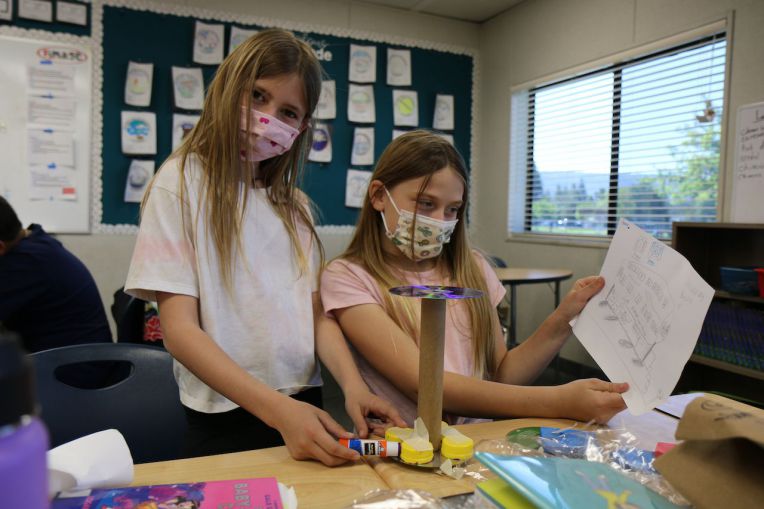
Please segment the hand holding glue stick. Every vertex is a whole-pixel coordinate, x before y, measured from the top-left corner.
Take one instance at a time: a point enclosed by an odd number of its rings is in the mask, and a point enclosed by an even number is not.
[[[363,456],[396,457],[400,455],[400,443],[392,441],[382,440],[360,439],[339,439],[340,445],[356,451]]]

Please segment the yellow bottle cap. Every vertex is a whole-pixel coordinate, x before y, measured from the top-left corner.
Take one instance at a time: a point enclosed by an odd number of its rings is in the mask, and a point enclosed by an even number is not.
[[[431,462],[434,456],[432,443],[425,441],[421,436],[413,439],[405,440],[402,443],[400,458],[402,462],[413,464],[423,464]]]
[[[463,461],[469,459],[474,454],[474,441],[456,430],[452,428],[448,428],[444,433],[441,444],[441,455],[446,458],[456,461]]]
[[[385,439],[388,441],[401,442],[409,438],[413,432],[412,428],[391,427],[386,430],[385,435]]]

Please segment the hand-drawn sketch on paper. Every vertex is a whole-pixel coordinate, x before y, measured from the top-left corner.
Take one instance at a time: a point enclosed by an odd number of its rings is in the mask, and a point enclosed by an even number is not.
[[[668,398],[693,350],[714,291],[695,271],[683,256],[631,223],[622,219],[613,238],[600,274],[605,278],[605,286],[601,292],[590,300],[573,325],[573,331],[611,381],[629,383],[630,389],[623,396],[632,413],[639,414],[648,411]]]

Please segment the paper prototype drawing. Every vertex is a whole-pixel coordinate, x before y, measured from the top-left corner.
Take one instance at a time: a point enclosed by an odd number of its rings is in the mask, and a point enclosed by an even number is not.
[[[151,101],[153,74],[153,64],[149,63],[140,63],[129,61],[128,66],[125,83],[125,103],[131,106],[142,107],[146,107],[150,105]]]
[[[388,48],[387,53],[387,84],[393,86],[409,86],[412,84],[411,69],[411,54],[410,50],[406,49],[405,50]]]
[[[322,81],[321,93],[319,99],[314,115],[315,119],[332,119],[336,118],[336,82],[333,80]]]
[[[348,98],[348,120],[352,122],[365,123],[371,123],[375,122],[375,103],[373,86],[367,85],[358,85],[350,84]]]
[[[354,135],[351,159],[351,164],[365,166],[374,164],[374,127],[356,127],[354,131]]]
[[[193,52],[193,61],[197,63],[209,65],[219,64],[223,61],[224,53],[224,32],[225,26],[222,24],[209,24],[198,21],[195,22],[195,32]]]
[[[359,83],[374,83],[376,80],[376,46],[364,46],[352,44],[350,46],[349,71],[349,81]]]
[[[172,66],[172,72],[175,107],[188,110],[201,110],[203,106],[204,96],[204,92],[203,77],[201,68],[190,68],[178,67]]]
[[[363,204],[363,203],[369,183],[371,179],[372,172],[366,171],[361,171],[352,169],[348,169],[346,179],[345,207],[360,208]]]
[[[394,126],[402,126],[417,127],[419,122],[418,115],[418,95],[416,91],[402,90],[393,90],[393,99],[394,121]]]
[[[309,156],[309,161],[324,163],[329,163],[332,159],[332,146],[330,130],[328,124],[317,122],[313,130],[313,139]]]
[[[680,375],[694,348],[714,293],[714,289],[702,279],[683,256],[628,221],[621,219],[607,254],[600,274],[605,278],[605,287],[589,302],[573,324],[573,332],[612,382],[629,382],[630,389],[622,395],[632,414],[638,415],[648,411],[667,400],[679,379]]]

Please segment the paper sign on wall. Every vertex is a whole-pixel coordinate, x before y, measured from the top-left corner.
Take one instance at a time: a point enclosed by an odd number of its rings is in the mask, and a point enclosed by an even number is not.
[[[58,97],[63,96],[70,97],[75,95],[74,88],[74,82],[75,70],[74,66],[58,65],[49,62],[27,66],[27,93],[31,95],[49,96]]]
[[[122,152],[126,154],[145,155],[152,155],[156,154],[156,114],[152,112],[121,111],[121,130]]]
[[[354,135],[351,159],[351,165],[374,165],[374,127],[365,128],[357,127],[354,130]]]
[[[174,151],[181,143],[184,138],[188,135],[198,122],[200,115],[173,114],[172,146]]]
[[[392,134],[392,138],[393,140],[402,135],[408,132],[409,131],[397,129],[393,129]]]
[[[207,24],[196,20],[193,54],[193,61],[200,64],[213,65],[222,63],[224,55],[224,32],[225,26],[221,24]]]
[[[203,77],[201,68],[193,68],[177,67],[173,66],[172,70],[174,97],[175,107],[188,110],[201,110],[203,106],[204,96],[204,92]]]
[[[360,83],[374,83],[376,80],[376,46],[364,46],[352,44],[350,46],[349,71],[349,81]]]
[[[352,122],[367,123],[371,123],[375,122],[375,106],[373,86],[367,85],[358,85],[350,84],[348,98],[348,120]]]
[[[57,166],[74,166],[74,141],[73,132],[68,130],[40,129],[33,129],[31,128],[27,130],[27,160],[30,165],[42,165],[46,166],[50,164]]]
[[[229,41],[228,54],[234,51],[233,50],[250,37],[258,33],[258,30],[250,30],[232,26]]]
[[[41,0],[19,0],[18,5],[18,16],[22,18],[46,22],[52,22],[53,9],[51,1]]]
[[[29,170],[29,200],[60,200],[73,201],[77,199],[75,172],[74,168],[58,166],[54,164],[47,165],[30,165]]]
[[[418,126],[418,96],[416,91],[402,90],[393,90],[393,99],[394,121],[394,126],[409,126],[414,127]]]
[[[130,203],[140,203],[151,179],[155,170],[155,162],[152,160],[134,160],[131,161],[126,181],[124,196],[124,201]]]
[[[142,107],[150,106],[151,100],[153,77],[153,64],[149,63],[140,63],[130,61],[128,65],[125,83],[125,103],[131,106]]]
[[[76,115],[76,101],[72,98],[60,98],[40,96],[29,96],[27,99],[27,125],[31,127],[48,128],[63,128],[74,129],[74,123]]]
[[[322,81],[321,93],[319,99],[314,115],[315,119],[332,119],[336,118],[336,82],[333,80]]]
[[[0,0],[0,20],[12,20],[13,16],[13,0]]]
[[[83,26],[87,26],[87,8],[85,4],[69,2],[58,0],[56,3],[56,17],[57,21],[67,23]]]
[[[372,172],[349,169],[346,178],[346,184],[345,207],[359,208],[362,207],[371,178]]]
[[[313,130],[313,140],[309,156],[309,161],[324,163],[329,163],[332,159],[332,146],[330,130],[328,124],[322,123],[316,123],[315,127]]]
[[[444,95],[438,94],[436,97],[433,122],[433,128],[441,130],[454,130],[454,95]]]
[[[404,50],[387,48],[387,84],[394,86],[409,86],[412,84],[411,71],[411,54],[410,50]]]

